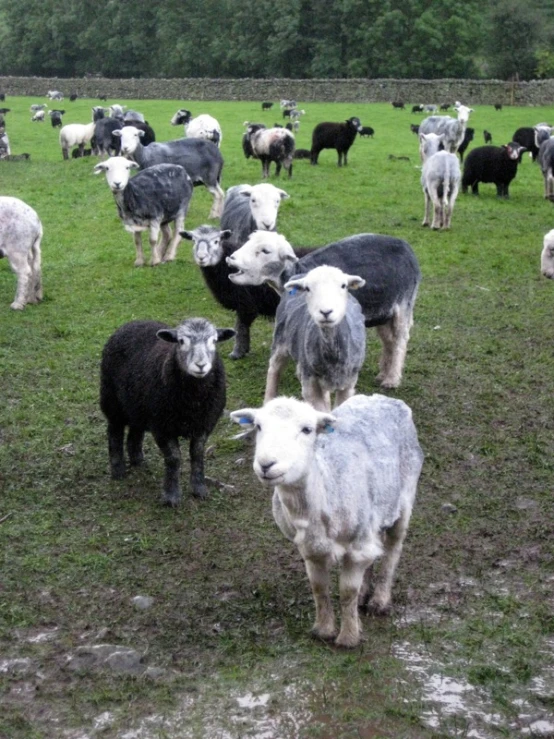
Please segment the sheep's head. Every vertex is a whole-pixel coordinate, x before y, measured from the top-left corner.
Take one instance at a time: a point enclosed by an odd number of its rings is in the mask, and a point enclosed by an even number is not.
[[[136,150],[140,142],[140,140],[145,134],[145,132],[133,126],[124,126],[123,128],[112,132],[113,136],[120,138],[121,142],[120,149],[123,156],[131,157]]]
[[[247,408],[231,412],[230,418],[247,430],[256,431],[256,443],[253,468],[255,473],[261,481],[270,485],[295,485],[304,479],[310,468],[318,434],[331,431],[337,419],[331,414],[316,411],[310,404],[292,398],[280,397],[272,400],[259,409]]]
[[[298,261],[291,246],[283,236],[275,232],[259,231],[252,232],[249,238],[242,247],[231,254],[226,260],[228,265],[238,271],[230,273],[229,278],[234,284],[251,285],[260,285],[268,281],[280,289],[281,277],[288,265]]]
[[[439,151],[446,135],[442,134],[430,133],[428,134],[420,133],[419,136],[420,145],[419,149],[422,162],[424,162],[431,156]]]
[[[543,249],[541,256],[541,271],[544,276],[554,280],[554,230],[551,230],[544,236]]]
[[[107,182],[113,193],[122,192],[127,185],[130,177],[130,170],[139,168],[137,164],[123,157],[113,157],[103,162],[98,163],[94,168],[93,173],[98,174],[105,172]]]
[[[191,231],[181,231],[180,234],[183,238],[193,242],[193,257],[198,266],[203,267],[215,266],[220,263],[224,256],[223,242],[228,239],[232,232],[228,229],[221,231],[217,228],[210,225],[202,225]]]
[[[279,207],[282,201],[290,197],[285,191],[271,184],[265,183],[242,189],[243,196],[249,198],[252,216],[256,224],[258,230],[272,231],[275,230]]]
[[[171,117],[170,124],[175,126],[176,125],[187,124],[192,119],[192,115],[190,111],[185,109],[180,109]]]
[[[362,125],[360,119],[357,117],[352,117],[345,122],[357,130],[356,131],[360,132],[362,129]]]
[[[521,154],[526,151],[526,147],[524,147],[515,142],[511,141],[508,145],[502,145],[501,149],[502,148],[505,152],[507,156],[510,160],[516,161],[520,160]]]
[[[457,101],[454,106],[457,112],[458,120],[459,121],[466,124],[469,119],[469,116],[474,110],[463,105]]]
[[[162,329],[157,332],[157,337],[164,341],[177,344],[176,357],[183,372],[199,379],[205,377],[212,369],[216,354],[216,343],[232,338],[236,332],[232,329],[219,329],[213,326],[210,322],[203,318],[192,318],[184,321],[176,329]]]

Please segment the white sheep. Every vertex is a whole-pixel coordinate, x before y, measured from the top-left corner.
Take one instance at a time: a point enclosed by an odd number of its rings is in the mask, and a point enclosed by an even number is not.
[[[69,150],[77,146],[80,152],[80,156],[83,156],[85,145],[90,143],[95,131],[95,122],[93,121],[87,124],[82,124],[74,123],[63,126],[60,131],[59,140],[62,151],[63,159],[65,160],[69,159]]]
[[[280,376],[290,356],[297,364],[296,373],[302,385],[302,397],[319,411],[331,410],[331,393],[336,392],[336,406],[354,394],[358,376],[365,358],[365,321],[360,303],[347,292],[365,286],[365,280],[358,276],[350,275],[333,266],[323,265],[310,270],[307,274],[288,281],[285,286],[286,292],[278,306],[266,384],[264,403],[276,397]]]
[[[421,181],[425,199],[425,210],[422,225],[429,226],[433,229],[450,228],[453,209],[460,185],[461,173],[458,159],[455,154],[444,151],[439,151],[438,147],[444,138],[444,134],[420,134],[420,152],[423,162]],[[433,219],[430,223],[430,217],[431,203],[433,207]]]
[[[316,615],[312,633],[323,640],[334,640],[336,645],[352,649],[359,643],[361,630],[358,608],[362,604],[380,615],[390,611],[392,584],[410,519],[423,459],[410,408],[402,401],[375,394],[371,396],[355,395],[330,414],[319,412],[306,403],[290,398],[276,398],[259,409],[248,408],[230,413],[232,420],[255,432],[254,472],[262,482],[274,488],[272,507],[275,521],[285,537],[296,544],[305,564],[315,601]],[[341,628],[336,640],[335,619],[330,594],[330,573],[333,562],[341,564],[340,581]],[[372,597],[368,602],[370,566],[380,555],[384,555]]]
[[[541,256],[541,271],[544,276],[554,280],[554,228],[545,235],[543,243],[543,248]]]
[[[0,256],[8,259],[11,268],[17,276],[17,288],[15,298],[11,305],[13,310],[22,310],[27,303],[36,303],[42,299],[43,295],[41,273],[41,242],[43,231],[41,222],[35,210],[18,198],[4,196],[0,198]]]
[[[135,266],[144,266],[142,242],[142,232],[148,230],[152,253],[150,266],[175,259],[177,247],[181,239],[180,231],[184,229],[185,220],[193,190],[192,182],[182,166],[171,164],[163,164],[155,165],[139,172],[134,178],[130,180],[130,169],[138,169],[139,165],[123,157],[113,157],[96,165],[94,169],[95,175],[105,171],[107,181],[116,202],[119,216],[128,232],[133,233],[136,249],[136,257]],[[172,236],[170,224],[175,220],[175,232]]]
[[[44,122],[45,118],[45,111],[46,110],[43,109],[35,111],[35,112],[31,119],[31,122]]]
[[[170,121],[171,125],[177,125],[184,124],[185,135],[189,138],[200,138],[211,141],[220,147],[222,139],[222,131],[219,122],[213,117],[207,114],[202,114],[192,119],[191,111],[180,109],[174,115]]]

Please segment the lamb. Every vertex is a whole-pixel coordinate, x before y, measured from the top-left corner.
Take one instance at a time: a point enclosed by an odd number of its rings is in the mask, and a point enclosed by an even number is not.
[[[455,119],[449,116],[431,116],[424,119],[420,125],[419,133],[445,133],[444,146],[447,152],[455,153],[462,142],[464,138],[465,131],[470,114],[474,110],[458,103],[456,103],[455,107],[459,118]]]
[[[49,92],[48,90],[46,97],[47,97],[52,100],[61,101],[63,101],[64,97],[62,92],[55,90],[50,90]]]
[[[269,110],[273,107],[274,103],[273,102],[265,101],[261,103],[262,109],[263,110]]]
[[[267,285],[253,287],[235,285],[229,281],[229,269],[225,258],[244,243],[252,232],[258,229],[274,229],[281,200],[289,198],[288,193],[269,184],[254,185],[241,185],[230,188],[227,193],[221,220],[221,230],[210,226],[201,226],[191,231],[184,231],[180,234],[193,242],[193,257],[201,270],[207,286],[215,298],[223,307],[236,312],[235,343],[231,358],[240,359],[250,351],[250,326],[258,315],[274,317],[279,301],[279,295]]]
[[[86,144],[90,143],[95,131],[95,121],[85,124],[74,123],[63,126],[60,131],[59,140],[62,151],[63,160],[69,159],[69,150],[78,145],[80,151],[83,152]]]
[[[171,125],[177,125],[184,124],[185,133],[188,138],[200,138],[211,141],[219,147],[222,141],[222,132],[219,122],[214,118],[206,113],[193,118],[191,112],[184,109],[179,109],[174,115],[170,121]]]
[[[541,273],[546,277],[550,279],[554,279],[554,228],[545,235],[543,243],[543,249],[541,255]]]
[[[61,129],[62,123],[62,117],[65,113],[65,110],[54,109],[49,111],[49,114],[51,118],[51,124],[53,128],[60,127]]]
[[[96,121],[94,130],[93,147],[95,154],[101,156],[108,156],[118,154],[119,140],[114,134],[123,127],[123,122],[120,118],[106,117]]]
[[[544,179],[544,197],[554,203],[554,137],[550,137],[542,142],[539,149],[538,160]]]
[[[458,148],[458,153],[461,162],[463,162],[465,153],[469,145],[474,139],[475,129],[471,127],[466,127],[463,140],[462,141]]]
[[[291,398],[276,398],[259,409],[247,408],[231,412],[231,419],[256,435],[253,469],[260,481],[274,489],[272,505],[274,520],[286,538],[295,542],[304,561],[314,597],[316,614],[312,633],[320,639],[332,641],[339,647],[352,648],[359,644],[361,627],[357,608],[364,606],[378,615],[390,612],[393,580],[407,531],[416,494],[423,458],[410,408],[403,401],[375,394],[370,396],[355,395],[330,414],[317,411],[308,404]],[[340,564],[340,631],[336,637],[334,612],[330,596],[330,572],[333,562],[338,560]],[[379,575],[369,600],[371,564],[384,553]]]
[[[37,110],[34,114],[31,119],[31,122],[44,122],[45,118],[45,110]]]
[[[492,144],[492,135],[489,131],[485,129],[483,132],[484,140],[485,144]]]
[[[130,180],[130,170],[139,167],[136,163],[122,157],[113,157],[108,160],[97,164],[94,169],[94,174],[105,172],[108,184],[114,196],[119,216],[128,232],[133,233],[136,249],[136,257],[135,266],[144,266],[142,242],[142,231],[148,230],[152,253],[150,265],[154,266],[161,262],[174,261],[193,190],[192,182],[182,166],[171,164],[162,164],[153,166],[138,173],[134,178]],[[175,220],[175,232],[172,237],[170,225]]]
[[[375,234],[358,234],[309,252],[301,257],[297,256],[285,238],[279,233],[256,231],[241,248],[233,252],[226,260],[230,268],[236,270],[228,276],[235,285],[260,285],[267,281],[282,295],[285,290],[285,284],[296,275],[305,273],[323,264],[337,267],[349,274],[359,275],[366,283],[355,294],[361,304],[366,326],[375,326],[383,346],[378,380],[383,388],[394,388],[400,385],[411,326],[413,322],[413,311],[421,275],[416,257],[408,243],[395,237]]]
[[[142,169],[161,163],[179,164],[185,168],[194,185],[204,184],[214,198],[212,209],[209,217],[214,218],[220,217],[223,205],[224,195],[220,182],[223,165],[223,158],[217,146],[211,142],[203,139],[180,139],[163,143],[153,142],[146,147],[140,142],[145,133],[133,126],[124,126],[119,133],[121,141],[121,154],[137,162]]]
[[[405,108],[405,104],[404,102],[400,100],[401,101],[392,101],[391,103],[394,109],[400,109],[404,110]]]
[[[13,271],[17,277],[17,288],[14,300],[10,307],[15,310],[23,310],[26,304],[39,302],[43,297],[41,270],[41,241],[43,233],[42,224],[35,210],[18,198],[6,196],[0,196],[0,258],[6,257]]]
[[[369,126],[363,126],[359,132],[360,137],[373,137],[375,132],[373,128]]]
[[[301,383],[303,398],[317,410],[326,411],[331,410],[331,393],[336,392],[336,405],[339,405],[354,394],[358,376],[365,358],[365,323],[360,304],[347,290],[356,290],[364,286],[366,281],[357,276],[347,274],[335,267],[323,265],[314,268],[305,275],[288,281],[285,285],[286,292],[278,306],[265,392],[264,404],[276,397],[280,377],[289,357],[296,361],[296,373]]]
[[[454,205],[459,189],[461,176],[459,163],[455,154],[445,151],[439,151],[436,147],[434,153],[430,154],[425,149],[426,145],[434,134],[420,134],[423,162],[421,181],[425,199],[425,210],[422,225],[429,226],[433,229],[449,229]],[[442,141],[443,133],[432,142],[437,146],[437,139]],[[433,218],[430,224],[430,215],[431,203],[433,207]]]
[[[478,195],[478,182],[495,183],[497,190],[497,197],[509,198],[509,185],[516,175],[521,153],[526,149],[515,142],[498,147],[492,146],[477,147],[470,152],[465,162],[462,179],[462,192],[466,193],[470,186],[473,194]]]
[[[205,318],[189,318],[174,329],[158,321],[133,321],[118,328],[104,346],[101,363],[100,405],[108,423],[108,446],[112,479],[122,479],[126,473],[124,457],[124,433],[128,426],[127,448],[130,464],[138,467],[144,460],[142,445],[145,432],[150,431],[164,457],[165,469],[162,503],[173,508],[181,501],[179,436],[190,440],[190,484],[194,497],[205,499],[208,492],[204,475],[204,445],[223,411],[226,399],[224,366],[216,351],[216,343],[230,339],[234,333],[231,329],[217,329]]]
[[[317,165],[320,152],[324,149],[336,149],[338,156],[338,167],[347,166],[347,156],[350,148],[354,142],[356,135],[362,128],[360,119],[356,117],[352,117],[341,123],[325,122],[317,124],[312,132],[311,165]]]
[[[290,179],[292,175],[295,141],[293,134],[287,128],[277,127],[268,129],[262,124],[248,124],[246,135],[249,141],[253,156],[262,162],[262,178],[269,178],[269,169],[271,162],[275,162],[276,166],[275,174],[279,176],[282,166],[287,171]]]

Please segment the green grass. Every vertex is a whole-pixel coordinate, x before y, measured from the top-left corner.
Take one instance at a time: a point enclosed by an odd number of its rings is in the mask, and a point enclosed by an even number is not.
[[[38,211],[44,226],[43,265],[45,300],[20,312],[9,311],[16,282],[5,261],[0,266],[0,360],[3,400],[0,411],[0,520],[0,640],[0,738],[41,739],[92,731],[95,717],[109,710],[113,722],[100,735],[117,738],[152,714],[173,716],[189,704],[183,725],[192,736],[217,736],[214,725],[234,736],[254,736],[253,728],[233,721],[237,694],[271,692],[270,715],[281,719],[279,736],[408,738],[451,735],[471,717],[442,715],[435,731],[421,725],[422,686],[395,655],[394,645],[405,640],[426,652],[444,674],[471,682],[504,719],[501,737],[518,714],[514,699],[530,700],[529,714],[540,715],[553,707],[530,692],[531,683],[553,662],[545,640],[554,633],[552,472],[554,455],[553,419],[552,283],[539,275],[543,234],[553,227],[552,205],[544,201],[541,171],[525,157],[507,201],[498,201],[493,185],[482,185],[479,198],[459,195],[449,233],[422,229],[423,203],[416,138],[408,127],[421,118],[383,105],[307,104],[296,146],[309,149],[311,128],[320,120],[339,120],[355,115],[376,130],[375,138],[355,141],[347,168],[337,168],[335,151],[323,151],[318,168],[299,160],[290,179],[277,182],[292,196],[280,207],[279,228],[295,246],[318,246],[356,232],[388,233],[410,241],[424,272],[402,386],[392,394],[411,404],[426,458],[417,501],[394,592],[396,619],[364,619],[365,642],[355,653],[342,653],[309,639],[314,607],[301,559],[272,523],[269,494],[253,478],[250,448],[231,438],[235,430],[225,416],[214,433],[206,473],[234,487],[213,490],[205,503],[186,495],[179,511],[159,507],[163,466],[152,439],[146,443],[147,466],[118,483],[109,479],[104,420],[98,406],[98,366],[102,346],[116,326],[139,317],[176,323],[185,316],[204,315],[221,326],[233,326],[234,316],[219,307],[207,291],[185,241],[175,263],[135,270],[132,237],[123,230],[104,176],[93,177],[94,159],[62,161],[56,129],[30,121],[30,98],[10,98],[7,125],[13,153],[30,152],[29,162],[0,162],[1,193],[21,197]],[[278,122],[279,110],[261,113],[259,103],[202,103],[191,101],[121,101],[144,112],[161,142],[182,133],[168,123],[178,106],[214,115],[223,126],[224,186],[260,181],[261,165],[242,156],[243,121]],[[259,319],[253,326],[251,355],[233,364],[222,344],[228,378],[228,410],[261,402],[272,330],[270,323]],[[66,660],[78,647],[102,642],[129,646],[145,654],[146,663],[166,670],[158,680],[98,670],[71,671]],[[554,119],[554,108],[482,108],[470,117],[480,146],[484,127],[492,132],[495,144],[507,143],[516,127]],[[357,388],[374,393],[379,343],[369,330],[367,360]],[[186,226],[206,223],[212,197],[196,188]],[[89,121],[92,99],[65,103],[65,123]],[[27,672],[2,671],[2,659],[29,658]],[[142,612],[130,604],[136,594],[152,595],[154,607]],[[283,393],[299,394],[292,368],[283,382]],[[187,736],[159,726],[140,736]],[[53,639],[34,643],[29,637],[56,628]],[[300,735],[288,719],[289,713],[299,718]],[[445,513],[444,503],[454,503],[457,513]]]

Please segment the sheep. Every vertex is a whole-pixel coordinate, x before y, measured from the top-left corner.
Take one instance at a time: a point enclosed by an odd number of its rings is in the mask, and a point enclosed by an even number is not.
[[[109,117],[117,118],[123,121],[125,108],[128,107],[118,104],[112,104],[109,108]]]
[[[335,267],[323,265],[310,270],[307,274],[288,281],[285,285],[286,292],[278,306],[266,384],[264,403],[276,397],[280,377],[289,357],[296,361],[296,373],[301,383],[303,398],[319,411],[331,410],[331,393],[336,392],[336,406],[354,394],[358,376],[365,358],[365,324],[360,303],[347,291],[362,288],[366,281],[357,276],[347,274]]]
[[[497,197],[509,198],[509,185],[516,175],[521,153],[525,149],[515,142],[498,147],[492,146],[477,147],[470,152],[464,164],[462,180],[462,192],[466,194],[469,186],[473,194],[478,195],[478,182],[495,183],[497,190]]]
[[[455,107],[459,118],[455,119],[449,116],[431,116],[424,119],[420,125],[419,132],[427,134],[433,132],[438,134],[445,133],[444,146],[447,152],[455,153],[462,142],[464,138],[465,131],[470,114],[474,110],[458,103],[456,103]]]
[[[96,122],[101,119],[105,118],[105,110],[103,106],[95,106],[93,107],[92,108],[92,118],[94,122]]]
[[[36,103],[30,105],[30,112],[34,112],[33,113],[37,111],[46,109],[48,107],[47,104],[36,104]]]
[[[65,114],[65,110],[54,109],[49,111],[49,115],[51,118],[51,124],[53,128],[60,127],[61,129],[62,123],[62,116]]]
[[[6,97],[6,95],[4,91],[0,92],[0,101],[5,101]]]
[[[413,324],[413,311],[421,275],[416,257],[408,243],[395,237],[375,234],[357,234],[314,250],[300,257],[296,255],[287,240],[279,233],[258,231],[251,235],[247,242],[226,259],[232,271],[228,278],[237,285],[259,285],[266,282],[283,295],[285,284],[296,275],[306,273],[315,267],[325,264],[337,267],[350,274],[359,275],[367,283],[355,293],[364,313],[366,326],[375,326],[383,347],[377,379],[385,389],[399,387],[409,338],[410,329]]]
[[[189,318],[174,329],[160,322],[150,320],[129,322],[117,329],[104,346],[101,363],[100,406],[107,420],[109,457],[112,479],[120,479],[125,476],[124,443],[125,428],[128,427],[127,450],[131,466],[140,466],[144,458],[142,447],[145,432],[150,431],[164,457],[165,469],[162,503],[173,508],[181,501],[179,436],[190,440],[190,484],[193,496],[204,499],[208,493],[204,472],[204,445],[221,415],[226,402],[225,373],[223,363],[216,351],[216,344],[232,337],[234,333],[231,329],[217,329],[205,318]]]
[[[489,131],[485,129],[483,132],[484,140],[485,144],[492,144],[493,139],[492,135]]]
[[[375,132],[373,128],[369,126],[362,126],[359,132],[359,136],[364,137],[373,137]]]
[[[533,163],[538,159],[539,147],[536,142],[536,127],[519,127],[514,133],[512,137],[512,141],[520,145],[524,151],[528,151]]]
[[[281,99],[280,102],[280,108],[283,109],[285,108],[292,109],[296,108],[297,106],[296,100],[292,100]]]
[[[265,101],[261,103],[262,110],[269,110],[273,107],[274,103],[273,102]]]
[[[184,231],[180,234],[193,242],[193,258],[200,268],[206,284],[214,297],[223,307],[236,312],[235,344],[231,355],[231,359],[240,359],[250,351],[250,326],[258,315],[274,317],[279,300],[278,294],[267,285],[253,287],[235,285],[228,280],[230,271],[225,258],[245,242],[255,229],[274,229],[280,202],[289,197],[287,193],[269,184],[254,185],[241,185],[233,187],[228,190],[221,219],[221,229],[203,225],[191,231]]]
[[[550,137],[541,143],[539,150],[538,160],[544,180],[544,197],[554,203],[554,137]]]
[[[120,118],[106,117],[96,121],[94,130],[93,149],[96,155],[103,156],[118,155],[119,140],[114,134],[123,127],[123,122]]]
[[[475,129],[471,127],[466,127],[463,139],[458,148],[458,153],[461,162],[463,162],[465,153],[469,145],[474,139]]]
[[[297,120],[303,115],[305,115],[305,110],[292,109],[289,116],[293,121]]]
[[[14,155],[8,155],[1,157],[3,161],[26,161],[30,160],[31,155],[28,153],[20,153],[22,154]]]
[[[554,228],[545,235],[543,243],[543,249],[541,255],[541,271],[544,276],[551,279],[554,279]]]
[[[95,126],[95,121],[86,124],[81,124],[75,123],[66,125],[61,128],[59,136],[59,140],[62,151],[63,160],[69,159],[69,150],[77,145],[82,153],[86,144],[90,143],[94,134]]]
[[[164,162],[181,165],[185,168],[194,185],[203,184],[214,197],[213,204],[209,218],[220,218],[224,197],[224,193],[220,185],[221,173],[223,166],[223,158],[217,146],[210,141],[202,139],[180,139],[163,143],[153,142],[146,147],[140,142],[145,133],[133,126],[125,126],[116,135],[121,136],[121,154],[138,163],[141,169]]]
[[[10,112],[11,112],[11,109],[5,107],[1,107],[0,109],[0,113],[1,115],[5,115]]]
[[[496,103],[495,102],[494,107],[496,111],[501,111],[503,107],[504,106],[500,103]]]
[[[171,125],[177,125],[184,124],[185,133],[188,138],[200,138],[211,141],[219,147],[222,141],[222,133],[220,125],[216,119],[209,115],[203,114],[193,118],[191,112],[184,109],[179,109],[174,115],[170,121]]]
[[[441,104],[439,107],[441,111],[448,111],[451,106],[449,103],[443,103],[445,104]]]
[[[410,124],[410,128],[411,132],[417,135],[418,133],[419,135],[419,128],[420,128],[419,124]]]
[[[252,156],[260,160],[262,164],[262,178],[269,178],[269,169],[271,162],[275,162],[276,166],[275,175],[279,176],[282,166],[288,172],[288,176],[292,178],[293,161],[295,145],[295,140],[293,135],[288,129],[276,127],[268,129],[261,124],[249,124],[246,132],[252,151]]]
[[[460,167],[456,155],[445,151],[438,151],[424,160],[422,169],[421,182],[425,199],[425,206],[423,226],[431,226],[431,229],[449,229],[454,205],[459,189],[461,176]],[[433,218],[430,225],[430,216],[431,202],[433,206]]]
[[[11,149],[10,145],[9,138],[3,127],[0,127],[0,159],[4,160],[11,156]]]
[[[350,148],[354,142],[356,135],[362,128],[360,119],[356,117],[352,117],[343,122],[339,123],[329,122],[318,123],[313,130],[312,134],[311,161],[311,165],[317,165],[320,152],[324,149],[336,149],[338,156],[338,167],[347,166],[347,156]]]
[[[231,419],[256,435],[253,469],[260,482],[273,488],[272,510],[275,522],[285,537],[296,544],[305,564],[315,603],[316,614],[312,634],[320,639],[333,641],[338,647],[353,648],[359,644],[361,627],[358,612],[360,606],[377,614],[390,612],[393,580],[409,524],[423,461],[423,455],[410,409],[403,401],[375,394],[353,396],[332,413],[323,413],[294,398],[276,398],[259,409],[247,408],[231,412]],[[334,613],[330,595],[330,571],[334,561],[340,562],[340,631],[336,637]],[[383,554],[383,562],[370,600],[369,596],[371,565]]]
[[[143,131],[144,135],[142,136],[141,141],[142,145],[146,147],[151,143],[155,142],[156,138],[155,132],[151,126],[146,122],[141,122],[136,121],[132,122],[124,122],[123,127],[133,126],[139,130]],[[120,146],[120,142],[118,139],[117,144],[117,149],[119,152]]]
[[[145,123],[145,118],[143,114],[137,111],[133,110],[126,110],[123,116],[124,123],[132,123],[136,122]]]
[[[46,97],[52,100],[61,101],[63,101],[64,97],[62,92],[55,90],[50,90],[49,92],[48,90]]]
[[[45,110],[37,110],[34,114],[31,119],[31,122],[44,122],[45,118]]]
[[[75,102],[78,98],[79,97],[77,93],[71,93],[69,97],[69,101],[71,102]]]
[[[427,112],[434,113],[438,111],[438,106],[434,104],[427,104],[423,106],[423,112]]]
[[[307,149],[301,149],[303,148],[299,149],[295,149],[293,157],[295,159],[310,159],[311,157],[311,151]]]
[[[398,109],[404,110],[405,108],[405,104],[404,102],[400,100],[401,101],[392,101],[391,103],[393,108]]]
[[[105,171],[108,184],[114,196],[120,218],[126,230],[133,234],[136,248],[136,257],[135,266],[144,266],[142,242],[142,231],[148,230],[151,249],[151,266],[174,260],[180,239],[193,190],[192,182],[182,166],[171,164],[163,164],[155,165],[138,173],[134,178],[130,179],[130,170],[139,167],[136,163],[122,157],[114,157],[93,167],[95,175]],[[170,225],[175,220],[175,232],[172,237]],[[161,240],[157,241],[161,230]]]
[[[425,107],[421,104],[415,104],[417,105],[413,105],[411,111],[412,113],[423,112],[424,108]]]
[[[26,304],[39,302],[43,297],[41,270],[41,241],[43,234],[42,224],[35,210],[18,198],[6,196],[0,196],[0,258],[6,257],[12,270],[17,276],[17,288],[14,300],[10,307],[14,310],[23,310]]]

